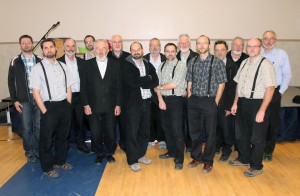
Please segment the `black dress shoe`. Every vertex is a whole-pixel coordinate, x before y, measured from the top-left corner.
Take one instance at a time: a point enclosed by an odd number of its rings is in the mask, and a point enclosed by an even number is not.
[[[77,144],[77,148],[79,152],[80,151],[84,153],[89,154],[91,153],[90,149],[83,143],[84,144]]]
[[[167,153],[160,155],[159,156],[160,159],[164,159],[173,158],[175,157],[169,154],[168,155],[168,151]]]
[[[107,161],[107,162],[111,163],[115,163],[116,161],[114,157],[112,156],[108,156],[106,157]]]
[[[175,170],[182,170],[183,168],[183,163],[179,162],[175,162]]]
[[[95,160],[96,165],[100,165],[102,162],[104,157],[102,156],[97,156]]]

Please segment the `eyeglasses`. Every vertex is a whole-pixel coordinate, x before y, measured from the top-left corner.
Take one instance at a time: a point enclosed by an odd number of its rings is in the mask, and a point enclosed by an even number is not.
[[[95,42],[93,41],[86,41],[85,44],[89,44]]]
[[[248,44],[247,48],[251,49],[260,48],[261,46],[262,45],[254,46],[249,46]]]
[[[263,40],[266,41],[275,41],[277,39],[275,37],[271,37],[271,38],[264,37]]]
[[[206,45],[210,43],[206,42],[198,42],[195,44],[200,45]]]

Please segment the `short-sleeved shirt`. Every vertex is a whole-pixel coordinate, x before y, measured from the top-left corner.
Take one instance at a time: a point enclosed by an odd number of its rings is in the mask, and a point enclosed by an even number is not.
[[[208,92],[209,70],[210,64],[211,64],[211,60],[213,56],[210,53],[205,60],[201,60],[199,55],[196,56],[191,59],[188,64],[188,67],[186,79],[188,82],[192,82],[191,93],[194,95],[203,97],[204,96],[216,96],[219,85],[220,84],[227,82],[226,70],[225,65],[223,61],[215,57],[212,63],[211,74],[210,86],[209,93]]]
[[[234,79],[238,84],[237,83],[238,95],[239,97],[248,98],[248,100],[251,96],[251,93],[254,80],[256,72],[261,61],[263,57],[260,54],[251,64],[250,62],[250,58],[245,59],[241,64],[241,65]],[[273,86],[275,87],[277,86],[275,73],[274,68],[272,64],[268,59],[264,59],[261,64],[257,77],[256,83],[255,84],[255,88],[253,96],[253,99],[263,99],[267,87]]]
[[[163,63],[159,66],[157,71],[159,80],[159,84],[162,85],[168,83],[173,83],[177,86],[174,90],[174,95],[177,96],[184,96],[185,94],[185,90],[187,86],[186,79],[185,81],[186,73],[187,69],[185,64],[184,64],[176,58],[172,62],[166,61],[165,64]],[[164,96],[168,96],[172,95],[172,90],[161,90],[161,94]],[[174,70],[174,76],[172,79],[173,71]],[[175,71],[174,68],[174,66],[175,67]]]
[[[71,86],[74,82],[73,83],[73,78],[70,72],[65,64],[61,62],[60,61],[60,65],[56,59],[54,64],[51,64],[47,59],[43,59],[42,62],[44,66],[48,81],[52,100],[49,99],[49,95],[47,86],[44,73],[42,68],[41,63],[37,63],[33,68],[32,72],[31,79],[32,88],[40,90],[41,98],[42,96],[43,101],[61,101],[67,98],[67,95],[66,88]],[[65,79],[65,76],[66,73],[67,85]],[[64,73],[63,68],[66,72]]]

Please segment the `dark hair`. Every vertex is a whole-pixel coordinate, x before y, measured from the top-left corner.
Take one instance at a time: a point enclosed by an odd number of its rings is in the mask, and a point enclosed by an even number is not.
[[[20,36],[19,40],[19,44],[21,44],[21,40],[24,38],[29,38],[33,44],[33,40],[31,36],[29,35],[25,35],[27,34]]]
[[[166,47],[170,46],[174,46],[176,50],[177,53],[177,46],[173,43],[167,43],[164,47],[164,52],[166,49]]]
[[[86,35],[84,39],[84,43],[85,43],[85,39],[89,37],[90,37],[94,40],[92,41],[95,41],[95,37],[91,35]]]
[[[141,43],[139,42],[133,42],[130,46],[130,50],[131,50],[132,45],[136,43],[140,45],[141,49],[143,49],[143,47]]]
[[[224,44],[226,48],[226,50],[228,50],[228,46],[226,42],[227,41],[221,40],[219,40],[214,43],[214,48],[217,46],[215,45]]]
[[[43,49],[43,44],[46,42],[52,42],[55,48],[56,45],[53,38],[48,38],[43,40],[42,39],[41,45],[41,49]]]

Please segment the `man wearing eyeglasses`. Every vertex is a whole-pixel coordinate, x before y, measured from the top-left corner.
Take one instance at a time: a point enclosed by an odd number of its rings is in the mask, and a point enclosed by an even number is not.
[[[260,55],[262,41],[258,38],[250,38],[247,44],[247,53],[249,54],[249,58],[245,59],[242,63],[234,79],[237,83],[236,94],[234,102],[231,111],[233,115],[236,115],[236,143],[238,147],[238,157],[234,160],[229,161],[229,164],[233,166],[246,166],[250,165],[250,168],[244,172],[244,175],[248,177],[253,177],[263,172],[263,167],[262,163],[266,137],[270,116],[270,111],[268,107],[270,103],[276,86],[277,86],[274,68],[271,62]]]
[[[112,47],[112,51],[109,52],[107,56],[119,62],[119,63],[121,67],[124,63],[124,60],[131,54],[123,50],[123,40],[121,36],[117,34],[112,36],[110,42]],[[125,118],[125,109],[124,111],[122,107],[122,113],[118,116],[116,117],[118,125],[119,134],[120,138],[118,143],[119,143],[120,148],[124,151],[126,151],[125,136],[126,121]]]
[[[91,59],[95,57],[94,48],[94,43],[95,39],[94,36],[90,35],[86,35],[88,36],[85,36],[84,41],[84,45],[85,43],[86,48],[88,51],[85,55],[84,53],[83,59],[87,60]]]
[[[223,61],[209,53],[210,39],[204,35],[200,35],[196,41],[196,47],[199,54],[190,60],[188,67],[186,78],[188,85],[187,89],[188,97],[188,114],[190,131],[190,135],[192,139],[192,143],[191,156],[193,160],[189,163],[189,167],[193,168],[204,162],[203,173],[208,173],[212,171],[213,161],[215,155],[216,139],[216,132],[217,110],[218,105],[225,87],[225,83],[227,80],[225,66]],[[202,143],[201,134],[204,130],[204,126],[207,133],[207,139],[204,151],[202,153]]]
[[[8,80],[8,86],[10,94],[11,99],[16,109],[20,114],[21,116],[23,132],[22,133],[23,142],[23,146],[28,162],[36,162],[36,159],[39,158],[39,148],[40,126],[40,112],[38,107],[33,97],[32,90],[32,86],[30,80],[32,76],[32,70],[35,64],[42,60],[36,55],[32,52],[33,46],[33,40],[31,36],[27,35],[22,35],[19,39],[19,44],[21,49],[21,53],[17,56],[13,58],[11,62],[9,67]]]
[[[271,102],[269,107],[271,111],[270,123],[268,129],[266,144],[264,152],[264,161],[272,161],[272,155],[275,148],[276,141],[278,132],[280,118],[279,116],[280,110],[281,98],[284,93],[287,89],[292,77],[291,68],[288,55],[287,55],[286,51],[276,47],[277,34],[273,31],[265,31],[263,35],[263,45],[264,49],[261,51],[261,55],[265,57],[272,62],[275,70],[277,83],[277,88],[276,88]]]

